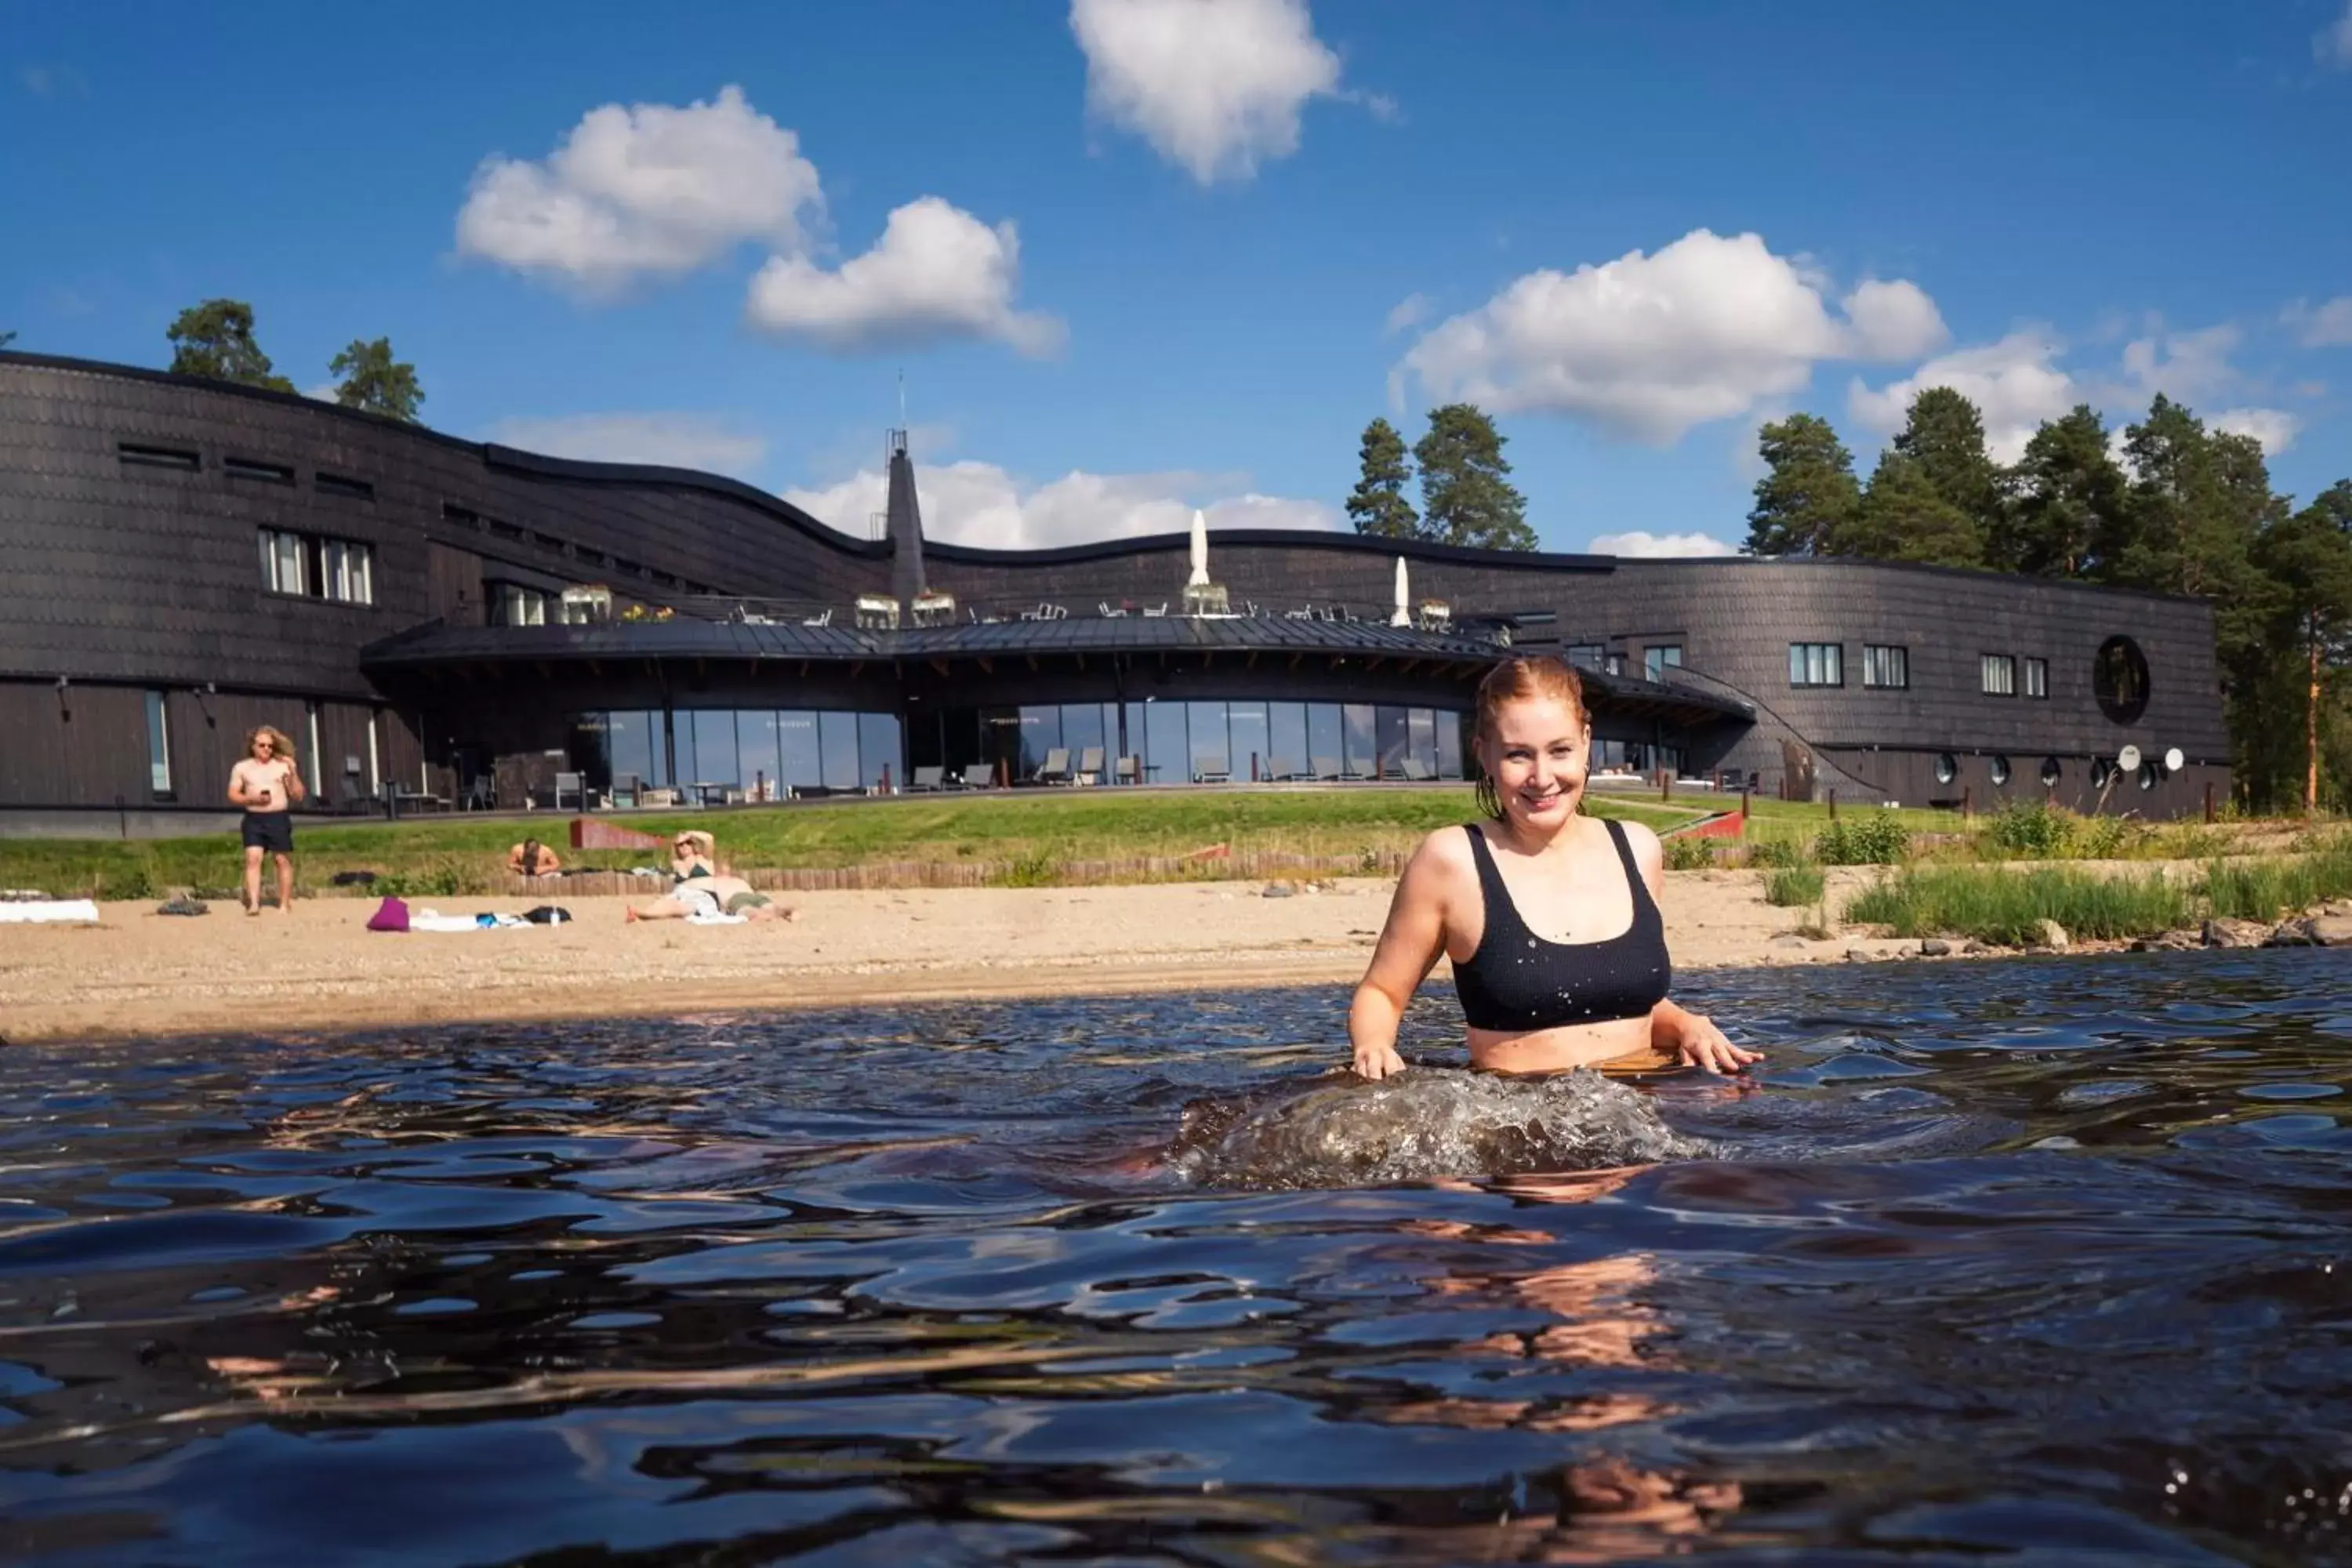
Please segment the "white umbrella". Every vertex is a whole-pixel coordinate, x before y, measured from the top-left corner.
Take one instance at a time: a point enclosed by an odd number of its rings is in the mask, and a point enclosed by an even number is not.
[[[1204,513],[1196,508],[1192,523],[1190,546],[1191,572],[1188,587],[1208,586],[1211,582],[1208,573],[1208,550]]]
[[[1401,555],[1397,557],[1394,584],[1394,609],[1391,622],[1391,626],[1402,626],[1411,625],[1408,572],[1406,559]]]

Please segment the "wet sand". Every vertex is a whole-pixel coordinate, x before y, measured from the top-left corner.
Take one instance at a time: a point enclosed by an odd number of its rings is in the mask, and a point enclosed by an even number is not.
[[[314,1031],[441,1022],[531,1019],[1353,982],[1360,977],[1394,885],[1387,879],[1343,879],[1323,889],[1267,898],[1264,884],[1209,883],[1066,889],[838,891],[790,895],[800,920],[730,926],[625,922],[619,898],[562,898],[573,924],[450,933],[376,934],[363,929],[374,900],[326,898],[248,918],[231,902],[195,918],[157,916],[152,902],[104,904],[98,927],[0,925],[0,1039],[113,1038],[246,1030]],[[1759,872],[1669,873],[1664,908],[1679,968],[1844,960],[1851,947],[1888,955],[1917,944],[1846,937],[1811,942],[1790,936],[1805,911],[1766,905]],[[455,898],[410,901],[446,914],[522,910],[540,899]],[[1864,873],[1832,872],[1833,889]]]

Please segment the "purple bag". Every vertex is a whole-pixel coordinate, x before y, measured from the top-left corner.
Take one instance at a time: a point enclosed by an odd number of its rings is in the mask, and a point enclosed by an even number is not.
[[[404,900],[398,897],[387,896],[382,901],[378,909],[366,922],[369,931],[406,932],[410,930],[408,908]]]

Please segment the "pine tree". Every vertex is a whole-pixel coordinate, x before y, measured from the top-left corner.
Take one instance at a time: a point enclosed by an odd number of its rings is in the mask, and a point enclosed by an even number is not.
[[[1375,418],[1364,430],[1360,447],[1360,479],[1344,506],[1359,534],[1404,539],[1421,537],[1420,519],[1402,491],[1411,476],[1407,450],[1400,434],[1383,418]]]
[[[2126,505],[2127,479],[2107,450],[2108,436],[2100,416],[2087,405],[2080,405],[2060,419],[2044,423],[2029,441],[2024,456],[2008,478],[2009,500],[1987,541],[1988,559],[1997,569],[2053,577],[2079,578],[2091,574],[2101,542],[2112,538]]]
[[[416,423],[418,407],[425,398],[413,364],[394,360],[387,337],[371,341],[355,340],[329,363],[330,373],[341,378],[335,390],[336,401],[342,406],[364,410],[404,422]]]
[[[1901,451],[1888,450],[1883,456],[1871,479],[1853,524],[1833,542],[1835,553],[1934,564],[1973,566],[1982,564],[1982,542],[1974,521],[1941,495],[1921,463]]]
[[[215,299],[183,310],[166,331],[174,350],[171,373],[256,386],[289,393],[295,390],[290,381],[274,374],[272,363],[255,341],[253,307],[240,300]]]
[[[1932,386],[1918,393],[1907,411],[1905,426],[1894,437],[1894,449],[1915,463],[1921,477],[1938,497],[1966,519],[1977,540],[1973,547],[1953,543],[1945,553],[1967,558],[1955,563],[1977,564],[1983,560],[1985,538],[2000,530],[2002,507],[1999,469],[1987,452],[1982,417],[1971,401],[1950,387]]]
[[[1534,550],[1536,535],[1524,519],[1525,500],[1507,480],[1510,466],[1501,454],[1505,441],[1487,415],[1471,404],[1453,404],[1431,411],[1429,430],[1413,450],[1420,468],[1423,502],[1423,536],[1450,543],[1506,550]]]
[[[1851,530],[1862,500],[1851,456],[1827,421],[1812,415],[1799,414],[1762,426],[1759,433],[1760,451],[1769,471],[1756,483],[1746,549],[1754,554],[1811,555],[1828,552],[1832,539]]]

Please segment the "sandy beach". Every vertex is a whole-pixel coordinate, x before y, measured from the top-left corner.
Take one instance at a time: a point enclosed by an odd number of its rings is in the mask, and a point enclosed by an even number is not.
[[[0,1037],[10,1042],[209,1033],[242,1029],[331,1030],[415,1023],[645,1014],[1346,982],[1360,978],[1394,884],[1385,879],[1349,879],[1269,898],[1264,884],[1207,883],[1064,889],[845,891],[793,895],[797,921],[728,926],[624,922],[620,899],[563,899],[573,924],[467,932],[386,934],[365,931],[373,900],[331,899],[299,902],[290,915],[246,916],[232,903],[196,918],[158,916],[152,903],[106,903],[100,926],[0,926]],[[1664,907],[1679,968],[1844,960],[1850,948],[1889,954],[1917,944],[1851,938],[1806,942],[1790,935],[1804,912],[1765,904],[1758,873],[1717,871],[1669,874]],[[457,898],[412,901],[447,913],[521,910],[538,900]]]

